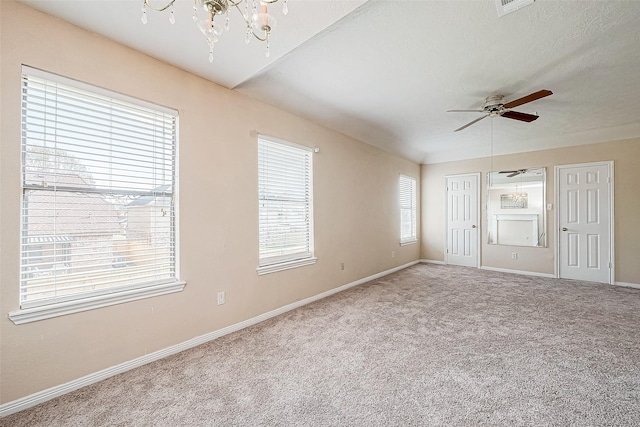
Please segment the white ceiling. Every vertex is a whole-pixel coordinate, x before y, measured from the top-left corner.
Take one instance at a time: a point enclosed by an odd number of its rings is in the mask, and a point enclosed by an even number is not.
[[[142,0],[108,0],[63,1],[21,0],[22,2],[158,58],[220,84],[282,108],[416,162],[429,163],[490,156],[493,135],[493,154],[503,154],[640,136],[640,0],[605,1],[540,0],[513,13],[498,18],[494,0],[445,1],[369,0],[347,1],[317,0],[288,0],[289,14],[282,16],[281,1],[269,9],[279,22],[271,41],[271,57],[264,57],[265,46],[255,41],[245,46],[241,17],[231,15],[231,30],[217,43],[213,65],[208,62],[208,46],[192,20],[192,0],[176,1],[176,25],[169,24],[167,15],[148,12],[149,24],[140,23]],[[531,124],[503,118],[486,119],[456,134],[453,130],[478,117],[477,113],[446,113],[450,109],[479,109],[486,95],[501,94],[509,101],[541,89],[551,89],[555,94],[515,109],[541,116]],[[165,0],[151,0],[158,7]]]

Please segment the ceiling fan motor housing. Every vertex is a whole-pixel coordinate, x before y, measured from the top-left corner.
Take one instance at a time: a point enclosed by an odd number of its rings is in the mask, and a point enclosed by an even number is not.
[[[504,96],[500,95],[493,95],[486,98],[483,106],[483,110],[489,113],[496,113],[504,110]]]

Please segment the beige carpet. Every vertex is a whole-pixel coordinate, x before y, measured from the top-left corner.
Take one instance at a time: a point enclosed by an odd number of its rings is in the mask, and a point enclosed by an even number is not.
[[[126,425],[188,426],[329,426],[526,425],[639,426],[640,418],[640,290],[573,281],[537,278],[450,266],[418,265],[306,306],[247,329],[77,391],[0,420],[2,426],[79,426]]]

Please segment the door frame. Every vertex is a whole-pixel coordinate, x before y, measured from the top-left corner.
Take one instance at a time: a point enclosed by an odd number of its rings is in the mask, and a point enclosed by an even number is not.
[[[448,186],[447,186],[449,178],[456,178],[470,176],[476,176],[478,185],[476,190],[477,206],[477,233],[478,235],[476,241],[476,268],[481,268],[481,241],[483,234],[481,208],[481,193],[480,189],[482,185],[482,172],[476,172],[474,173],[466,173],[445,175],[445,186],[444,190],[445,194],[444,213],[445,222],[444,237],[444,246],[443,250],[444,254],[444,263],[448,265],[449,264],[448,245],[448,232],[449,228],[448,213]]]
[[[615,197],[614,186],[614,161],[597,161],[583,163],[556,165],[554,168],[554,196],[556,209],[554,217],[555,237],[554,235],[555,248],[554,253],[555,261],[554,265],[556,278],[560,278],[560,230],[559,226],[560,222],[560,184],[559,173],[561,169],[592,166],[607,166],[609,174],[609,232],[610,236],[609,241],[610,266],[609,271],[609,285],[615,285],[615,268],[616,264],[615,259],[615,230],[614,201]]]

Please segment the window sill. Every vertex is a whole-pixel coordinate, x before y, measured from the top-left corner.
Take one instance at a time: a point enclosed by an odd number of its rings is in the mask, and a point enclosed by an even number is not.
[[[405,246],[415,244],[417,243],[417,239],[412,239],[414,240],[402,241],[400,242],[400,246]]]
[[[182,291],[187,283],[183,281],[179,281],[153,286],[145,288],[124,291],[76,300],[57,303],[37,307],[18,310],[9,313],[9,318],[14,324],[18,325],[70,314],[99,308],[128,302],[151,297],[173,293]]]
[[[298,260],[283,262],[269,265],[261,266],[257,268],[258,275],[262,275],[285,270],[313,264],[317,262],[318,257],[307,258]]]

